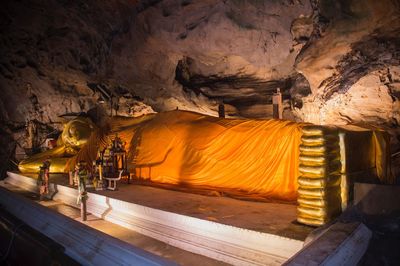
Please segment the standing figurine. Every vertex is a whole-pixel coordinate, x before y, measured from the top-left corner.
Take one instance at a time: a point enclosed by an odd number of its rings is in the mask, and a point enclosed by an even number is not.
[[[97,160],[93,160],[92,163],[91,173],[92,181],[91,179],[94,188],[96,189],[97,188],[99,177],[98,179],[99,172],[98,174]]]
[[[221,101],[218,106],[218,112],[219,118],[225,118],[225,106],[223,102],[224,101]]]
[[[282,95],[280,91],[280,88],[277,88],[276,94],[275,92],[272,97],[273,107],[273,118],[276,119],[282,119],[283,117],[283,108],[282,99]]]
[[[78,193],[77,204],[81,204],[81,218],[84,222],[85,221],[87,220],[86,201],[88,197],[87,195],[86,186],[86,181],[88,177],[88,172],[86,168],[86,164],[84,161],[80,161],[77,166],[78,186]]]
[[[96,190],[102,190],[104,189],[103,176],[103,158],[102,160],[103,154],[101,153],[100,152],[98,158],[95,162],[95,166],[94,164],[95,169],[94,171],[96,174],[96,182],[97,180],[95,187]]]
[[[40,201],[44,200],[45,195],[48,194],[49,190],[49,176],[50,162],[47,158],[40,167],[39,175],[37,180],[37,184],[39,188],[40,200]]]
[[[79,167],[80,163],[79,163],[75,165],[75,170],[73,172],[73,186],[79,186],[79,176],[78,176],[80,165]]]

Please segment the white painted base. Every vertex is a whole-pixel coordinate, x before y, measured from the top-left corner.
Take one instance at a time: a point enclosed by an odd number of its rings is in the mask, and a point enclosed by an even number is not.
[[[88,192],[87,210],[91,213],[106,220],[159,240],[182,249],[235,265],[280,265],[302,248],[303,242],[301,241],[270,234],[258,232],[182,215],[151,208],[127,202]],[[76,206],[77,189],[51,183],[50,192],[54,192],[53,199],[61,201],[69,205]],[[18,174],[9,172],[6,182],[32,191],[37,191],[35,180]]]
[[[101,266],[118,265],[177,265],[172,262],[138,248],[132,246],[120,240],[98,231],[78,222],[22,197],[3,188],[0,188],[0,204],[4,209],[30,226],[63,246],[66,254],[79,263],[83,265],[97,265]]]

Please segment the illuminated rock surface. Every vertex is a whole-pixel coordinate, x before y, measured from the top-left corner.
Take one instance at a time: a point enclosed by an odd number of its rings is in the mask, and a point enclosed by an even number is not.
[[[2,141],[10,151],[2,151],[4,159],[10,158],[15,145],[11,140],[15,138],[23,149],[27,147],[23,140],[25,119],[36,120],[41,140],[54,129],[60,129],[58,114],[85,112],[96,107],[101,95],[113,93],[114,114],[135,115],[178,108],[216,115],[218,101],[224,101],[228,115],[255,118],[272,117],[271,94],[279,87],[284,95],[284,118],[327,124],[366,123],[383,127],[393,134],[392,150],[396,153],[400,149],[398,135],[399,113],[400,1],[367,1],[291,0],[280,1],[234,0],[198,0],[130,1],[124,0],[100,1],[50,1],[26,0],[2,2],[0,28],[0,85],[1,93],[0,116],[2,123]],[[101,110],[109,113],[111,102],[107,100]],[[99,112],[89,112],[94,117]]]

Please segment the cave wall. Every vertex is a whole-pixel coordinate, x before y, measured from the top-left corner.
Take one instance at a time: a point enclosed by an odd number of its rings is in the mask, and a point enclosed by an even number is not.
[[[245,1],[241,0],[229,1],[210,0],[204,1],[185,1],[167,0],[161,1],[138,13],[128,34],[122,35],[113,43],[114,76],[128,84],[133,84],[145,99],[149,99],[149,104],[158,110],[168,110],[176,107],[201,111],[202,113],[216,114],[217,102],[223,101],[234,109],[236,115],[249,117],[266,116],[271,115],[266,110],[271,103],[271,94],[279,87],[288,90],[295,79],[294,62],[299,51],[312,31],[312,20],[308,17],[313,13],[309,1]]]
[[[364,124],[377,126],[386,130],[392,135],[391,142],[392,153],[396,154],[400,149],[400,103],[399,99],[400,79],[400,1],[374,1],[370,0],[362,1],[336,1],[322,0],[317,3],[318,7],[314,13],[314,31],[308,42],[296,59],[295,67],[297,71],[303,74],[309,83],[312,93],[308,96],[303,98],[303,108],[294,108],[295,115],[301,120],[318,124]],[[398,154],[393,156],[393,162],[395,175],[399,175],[400,158]]]
[[[9,1],[0,2],[0,122],[1,126],[0,141],[2,148],[0,159],[4,162],[16,156],[13,151],[20,153],[30,153],[34,147],[27,142],[26,121],[32,121],[38,136],[33,145],[40,146],[48,134],[62,129],[62,123],[66,120],[58,116],[68,113],[82,113],[98,107],[110,113],[109,101],[103,106],[98,106],[98,100],[101,95],[99,88],[115,94],[114,102],[120,102],[112,109],[119,109],[118,113],[128,115],[139,115],[143,113],[153,112],[151,107],[143,103],[141,98],[108,76],[110,52],[113,40],[117,35],[126,33],[130,26],[130,18],[137,8],[144,8],[131,1],[73,1],[53,0],[47,1],[33,0]]]
[[[113,39],[118,35],[128,31],[130,24],[129,20],[132,13],[137,7],[128,1],[47,1],[3,1],[0,9],[2,20],[0,25],[1,33],[0,39],[1,47],[0,76],[0,85],[3,93],[1,97],[2,104],[7,111],[8,119],[14,121],[35,120],[52,123],[57,121],[60,114],[86,111],[95,106],[97,98],[101,95],[90,84],[98,84],[114,90],[124,103],[121,105],[135,105],[137,98],[134,93],[126,90],[117,82],[113,82],[107,74],[110,65],[109,60]],[[122,89],[122,94],[117,91]]]
[[[400,150],[399,130],[400,48],[400,0],[365,1],[303,0],[141,0],[77,1],[55,0],[44,1],[34,0],[5,1],[1,2],[0,17],[0,109],[4,143],[11,143],[8,138],[23,139],[26,120],[50,127],[42,130],[44,134],[61,129],[61,114],[85,112],[98,108],[109,113],[111,109],[119,114],[129,116],[178,108],[216,115],[219,102],[225,103],[228,116],[259,118],[271,118],[271,95],[280,87],[284,100],[284,118],[321,124],[367,123],[385,128],[392,133],[392,152]],[[105,104],[99,105],[99,99],[113,94],[113,105],[108,98]],[[24,148],[25,144],[20,141],[15,146]]]
[[[303,110],[297,110],[299,116],[303,120],[315,123],[327,124],[336,123],[353,123],[362,122],[380,124],[398,124],[399,120],[398,111],[398,103],[400,48],[400,1],[320,1],[315,29],[318,29],[296,59],[296,69],[305,76],[309,83],[313,94],[304,99],[305,105]],[[311,112],[312,109],[320,112]]]

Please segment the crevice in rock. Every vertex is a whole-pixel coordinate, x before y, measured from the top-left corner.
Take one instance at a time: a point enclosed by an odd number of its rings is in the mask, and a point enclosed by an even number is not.
[[[371,38],[369,37],[359,42],[352,45],[352,51],[344,56],[339,62],[336,67],[336,73],[332,76],[324,80],[320,85],[320,87],[324,87],[323,98],[326,100],[330,99],[334,93],[345,93],[362,77],[375,70],[386,70],[387,66],[400,64],[400,39],[399,37],[381,36],[375,36]],[[400,30],[398,33],[400,36]]]
[[[281,91],[283,100],[287,100],[295,107],[303,106],[301,98],[311,93],[310,87],[306,79],[302,75],[297,73],[280,80],[264,80],[248,75],[234,75],[222,76],[217,74],[205,76],[201,74],[195,73],[191,67],[194,63],[194,59],[186,57],[178,62],[175,73],[175,79],[183,86],[183,90],[188,93],[193,92],[198,95],[201,94],[211,100],[222,101],[235,107],[239,110],[248,109],[253,106],[268,105],[272,105],[272,96],[276,91],[278,87]]]

